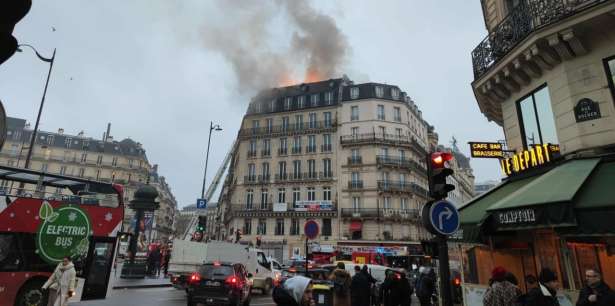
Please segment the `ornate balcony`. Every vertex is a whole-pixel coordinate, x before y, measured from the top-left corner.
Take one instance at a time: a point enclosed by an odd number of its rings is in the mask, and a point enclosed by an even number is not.
[[[306,172],[302,173],[278,174],[275,175],[275,183],[290,182],[299,182],[322,181],[329,181],[333,179],[333,175],[332,172]]]
[[[353,190],[360,190],[364,188],[362,180],[357,180],[353,181],[349,181],[348,184],[348,189]]]
[[[246,217],[250,218],[269,217],[337,217],[338,213],[337,207],[334,201],[332,210],[308,211],[295,209],[291,203],[289,203],[285,206],[285,210],[280,210],[274,209],[274,204],[268,203],[264,205],[261,203],[252,203],[252,205],[242,204],[234,204],[230,205],[231,214],[235,217]]]
[[[332,150],[332,144],[325,144],[321,145],[321,152],[331,152]]]
[[[419,154],[423,155],[427,154],[426,149],[413,137],[408,136],[391,134],[373,133],[367,133],[363,134],[345,135],[340,137],[340,141],[343,146],[352,146],[370,144],[381,144],[397,146],[403,146],[408,147],[415,150]]]
[[[404,158],[398,157],[394,157],[383,155],[378,155],[376,159],[378,166],[385,167],[396,167],[400,168],[409,169],[419,172],[424,175],[427,175],[427,170],[422,166],[418,163],[412,160]]]
[[[249,128],[240,129],[239,136],[240,138],[263,137],[274,137],[286,135],[318,133],[331,132],[335,131],[337,128],[337,121],[318,121],[314,122],[310,122],[302,124],[297,124],[281,125],[269,127]]]
[[[485,73],[533,32],[544,27],[569,17],[588,8],[601,3],[607,2],[612,0],[523,0],[496,26],[490,31],[488,35],[471,53],[475,80],[481,78]]]
[[[357,165],[361,165],[362,163],[362,157],[360,156],[355,156],[353,157],[348,157],[348,165],[350,166]]]
[[[419,216],[419,213],[417,209],[405,209],[363,208],[356,209],[352,208],[341,208],[341,218],[360,219],[367,219],[388,220],[399,221],[418,220]]]
[[[428,191],[425,189],[414,183],[407,182],[391,181],[387,181],[379,180],[377,183],[379,192],[398,193],[408,193],[417,194],[423,197],[428,197]]]

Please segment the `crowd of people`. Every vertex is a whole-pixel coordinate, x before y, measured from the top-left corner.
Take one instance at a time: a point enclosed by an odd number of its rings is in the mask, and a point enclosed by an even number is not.
[[[167,246],[155,246],[147,255],[147,274],[151,277],[160,277],[160,273],[162,272],[164,277],[168,274],[168,270],[169,262],[171,254],[171,249]]]
[[[525,276],[525,281],[527,289],[527,293],[522,293],[517,278],[503,267],[495,267],[492,272],[492,277],[488,288],[483,299],[484,306],[560,306],[557,296],[557,290],[559,285],[556,272],[544,267],[540,272],[538,279],[531,275]],[[615,305],[615,293],[602,279],[599,270],[595,269],[587,269],[585,272],[586,286],[580,292],[576,306],[600,306]]]

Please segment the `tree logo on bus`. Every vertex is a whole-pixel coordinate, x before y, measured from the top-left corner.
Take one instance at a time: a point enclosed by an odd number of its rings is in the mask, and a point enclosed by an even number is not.
[[[55,211],[51,205],[45,200],[39,210],[39,217],[42,221],[37,232],[38,233],[36,241],[38,255],[46,261],[53,264],[60,262],[64,256],[79,257],[87,255],[91,227],[89,219],[86,213],[78,207],[72,206],[67,206],[61,207]]]

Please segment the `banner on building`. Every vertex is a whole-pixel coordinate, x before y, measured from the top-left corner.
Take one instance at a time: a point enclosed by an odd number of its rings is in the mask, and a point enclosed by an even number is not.
[[[333,206],[332,201],[297,201],[294,205],[294,210],[297,211],[331,211],[333,210]]]
[[[274,203],[273,206],[273,211],[276,212],[286,212],[287,210],[287,203]]]

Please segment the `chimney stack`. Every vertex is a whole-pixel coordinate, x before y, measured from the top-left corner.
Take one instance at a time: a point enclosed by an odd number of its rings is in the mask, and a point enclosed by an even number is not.
[[[58,134],[61,135],[63,135],[64,131],[64,129],[63,128],[59,128],[58,130]]]

